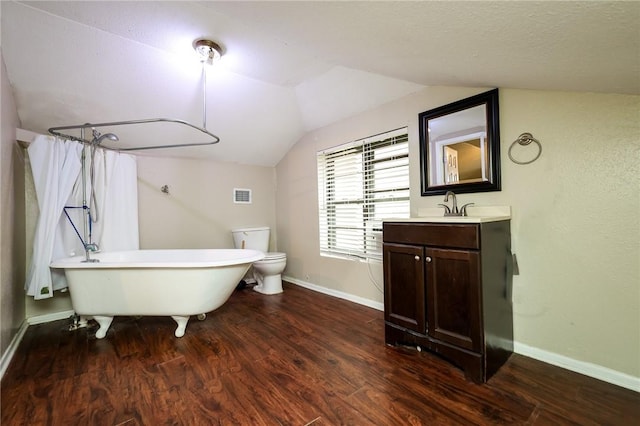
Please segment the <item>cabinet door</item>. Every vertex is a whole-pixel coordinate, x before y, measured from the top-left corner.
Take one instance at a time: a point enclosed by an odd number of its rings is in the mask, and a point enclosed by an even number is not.
[[[384,299],[385,311],[385,320],[422,334],[426,334],[425,292],[424,275],[423,246],[384,243],[383,247],[384,279],[385,295]]]
[[[426,248],[425,253],[427,290],[428,330],[430,336],[463,348],[479,352],[482,346],[482,336],[479,258],[479,253],[474,251],[451,250]]]

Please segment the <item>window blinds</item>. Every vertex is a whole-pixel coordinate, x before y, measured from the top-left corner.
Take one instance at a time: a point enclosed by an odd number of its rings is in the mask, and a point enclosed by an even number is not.
[[[409,166],[407,129],[403,128],[320,152],[317,156],[318,174],[320,251],[322,255],[344,256],[365,259],[382,259],[382,219],[409,217]]]

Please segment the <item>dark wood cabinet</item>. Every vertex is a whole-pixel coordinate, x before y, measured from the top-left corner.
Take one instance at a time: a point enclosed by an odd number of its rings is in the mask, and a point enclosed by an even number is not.
[[[427,292],[430,296],[429,300],[428,321],[428,333],[435,338],[461,348],[479,352],[481,347],[482,339],[480,308],[480,299],[479,253],[475,251],[469,251],[438,249],[428,248],[426,252],[427,272],[426,278]]]
[[[418,333],[424,333],[426,329],[425,288],[422,278],[424,274],[424,264],[421,260],[424,255],[424,248],[419,246],[392,244],[384,244],[384,281],[389,285],[385,285],[385,316],[386,320],[400,326]]]
[[[479,383],[485,382],[508,358],[513,350],[513,336],[511,298],[511,285],[512,277],[509,221],[478,223],[385,222],[383,226],[383,247],[385,298],[385,340],[388,345],[414,345],[434,352],[460,366],[468,378]]]

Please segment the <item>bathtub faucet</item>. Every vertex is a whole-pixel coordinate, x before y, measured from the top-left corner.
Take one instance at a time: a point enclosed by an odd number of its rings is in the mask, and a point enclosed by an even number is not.
[[[100,261],[97,259],[91,259],[90,256],[90,252],[95,252],[99,251],[99,246],[95,243],[86,243],[85,246],[85,251],[86,257],[84,261],[82,262],[87,263],[95,263]]]

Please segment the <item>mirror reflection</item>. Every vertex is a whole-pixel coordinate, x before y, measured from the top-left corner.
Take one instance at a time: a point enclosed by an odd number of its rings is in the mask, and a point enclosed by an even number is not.
[[[497,93],[496,89],[491,91],[425,112],[419,115],[420,131],[420,140],[422,172],[422,195],[444,194],[448,189],[457,192],[472,192],[500,190],[499,163],[499,141]]]
[[[488,172],[486,134],[486,104],[475,107],[440,117],[429,121],[429,155],[434,158],[436,167],[432,168],[429,177],[429,186],[469,182],[489,181]]]

